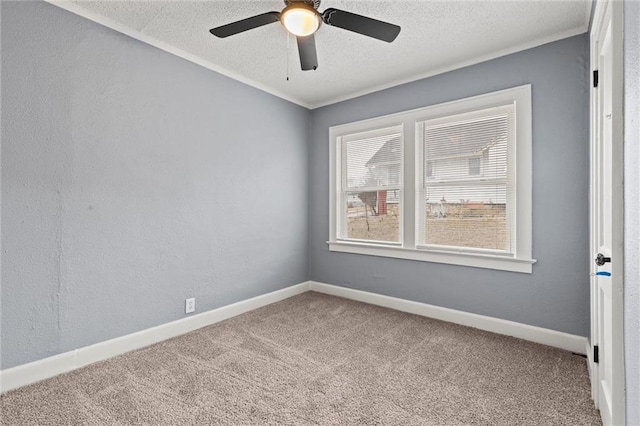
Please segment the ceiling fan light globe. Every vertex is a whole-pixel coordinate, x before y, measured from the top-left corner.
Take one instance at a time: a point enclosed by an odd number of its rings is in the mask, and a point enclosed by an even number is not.
[[[304,37],[315,33],[318,29],[320,25],[320,17],[315,11],[305,7],[292,7],[282,12],[281,21],[283,25],[288,31],[296,36]]]

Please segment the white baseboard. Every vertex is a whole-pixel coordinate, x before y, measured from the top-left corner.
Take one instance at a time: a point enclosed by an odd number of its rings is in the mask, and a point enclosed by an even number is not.
[[[432,318],[476,328],[487,331],[519,338],[581,354],[586,354],[587,338],[557,331],[510,321],[456,310],[403,299],[322,283],[309,281],[309,290],[341,297]]]
[[[276,291],[171,322],[134,333],[77,349],[47,358],[0,371],[0,392],[4,392],[37,382],[100,361],[184,334],[197,329],[204,327],[305,292],[309,290],[309,283],[305,282]]]
[[[317,282],[309,281],[256,297],[168,323],[47,358],[0,371],[0,392],[4,392],[34,383],[64,373],[137,349],[175,337],[311,290],[428,317],[515,337],[559,348],[589,356],[588,339],[583,337],[514,322],[387,296]]]

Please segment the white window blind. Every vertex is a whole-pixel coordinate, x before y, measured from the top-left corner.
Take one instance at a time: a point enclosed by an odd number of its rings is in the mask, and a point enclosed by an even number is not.
[[[340,238],[348,240],[376,241],[386,243],[400,243],[400,225],[401,221],[400,208],[402,185],[402,132],[397,126],[365,133],[343,136],[340,141],[342,158],[340,210],[341,214]]]
[[[512,156],[515,145],[515,104],[501,106],[428,120],[417,123],[420,136],[419,146],[422,159],[422,171],[418,185],[417,220],[417,241],[419,245],[431,248],[464,251],[487,251],[495,253],[512,254],[515,249],[515,187]]]

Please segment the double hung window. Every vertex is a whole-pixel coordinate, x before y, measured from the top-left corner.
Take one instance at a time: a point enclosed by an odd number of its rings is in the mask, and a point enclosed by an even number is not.
[[[331,163],[330,250],[488,268],[530,273],[534,261],[531,256],[531,96],[529,85],[364,121],[330,128]]]

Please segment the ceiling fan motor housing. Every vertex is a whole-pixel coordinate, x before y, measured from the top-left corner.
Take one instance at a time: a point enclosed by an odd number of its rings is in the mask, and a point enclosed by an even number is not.
[[[284,0],[285,5],[287,6],[298,3],[304,3],[312,7],[317,10],[320,6],[321,0]]]

